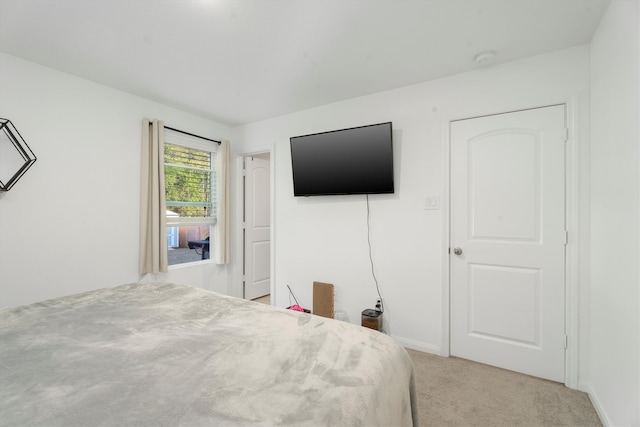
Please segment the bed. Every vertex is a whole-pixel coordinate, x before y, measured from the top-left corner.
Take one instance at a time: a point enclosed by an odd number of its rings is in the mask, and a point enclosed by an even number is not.
[[[188,286],[156,282],[141,282],[93,291],[0,311],[0,425],[13,426],[176,426],[288,426],[417,426],[413,365],[406,351],[392,338],[382,333],[344,322],[243,300]]]

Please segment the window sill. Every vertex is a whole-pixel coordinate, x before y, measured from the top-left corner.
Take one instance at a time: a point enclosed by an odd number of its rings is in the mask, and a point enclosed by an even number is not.
[[[168,271],[175,270],[177,270],[190,267],[199,266],[210,264],[214,262],[210,259],[205,259],[207,260],[202,260],[184,263],[171,265],[168,266]]]

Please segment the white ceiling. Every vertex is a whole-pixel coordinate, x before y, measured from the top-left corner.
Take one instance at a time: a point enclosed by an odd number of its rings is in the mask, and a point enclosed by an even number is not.
[[[495,64],[583,44],[589,42],[610,0],[0,0],[0,51],[194,113],[222,123],[233,125],[252,122],[346,99],[426,81],[479,68],[473,57],[484,50],[496,51]]]

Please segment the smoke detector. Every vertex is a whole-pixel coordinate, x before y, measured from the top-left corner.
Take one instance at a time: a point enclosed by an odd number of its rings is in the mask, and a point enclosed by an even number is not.
[[[494,62],[496,54],[494,51],[485,51],[477,54],[474,59],[476,63],[477,63],[481,65],[487,65],[493,62]]]

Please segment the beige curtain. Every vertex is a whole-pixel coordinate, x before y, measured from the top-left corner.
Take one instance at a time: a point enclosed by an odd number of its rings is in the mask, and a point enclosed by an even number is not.
[[[162,121],[144,119],[142,129],[141,193],[140,214],[140,242],[139,267],[141,275],[149,273],[154,274],[167,271],[168,264],[167,253],[166,208],[164,178],[164,126]]]
[[[230,145],[228,140],[222,140],[217,154],[218,164],[218,177],[217,182],[218,186],[217,193],[218,198],[217,203],[218,208],[217,215],[216,235],[214,256],[216,264],[228,264],[230,261],[230,226],[229,222],[230,214],[230,190],[229,192],[230,181],[229,177],[230,171]]]

